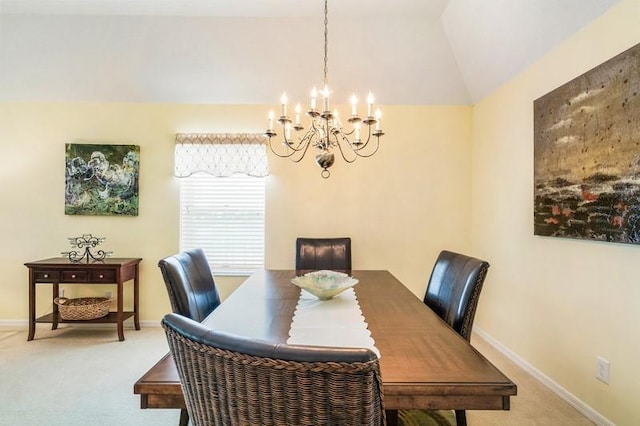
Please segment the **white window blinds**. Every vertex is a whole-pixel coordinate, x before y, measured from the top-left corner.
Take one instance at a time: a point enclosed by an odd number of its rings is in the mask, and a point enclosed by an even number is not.
[[[264,219],[265,177],[253,177],[268,172],[264,143],[239,143],[240,138],[235,138],[231,135],[176,135],[176,176],[184,176],[180,181],[180,250],[201,247],[205,252],[215,274],[247,274],[264,267]],[[244,149],[248,146],[257,147],[262,149]],[[193,144],[189,140],[198,142]]]

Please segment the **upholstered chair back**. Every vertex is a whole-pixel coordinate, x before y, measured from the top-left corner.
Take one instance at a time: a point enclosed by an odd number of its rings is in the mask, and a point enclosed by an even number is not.
[[[205,319],[220,303],[220,297],[204,251],[198,248],[184,251],[160,260],[158,264],[165,282],[173,312],[187,317],[199,322]]]
[[[442,251],[437,258],[431,274],[424,299],[425,303],[457,332],[469,341],[471,336],[472,327],[481,290],[490,264],[485,261],[450,251]]]
[[[296,260],[295,262],[297,270],[342,270],[346,271],[351,270],[351,239],[347,237],[339,238],[301,238],[296,239]]]

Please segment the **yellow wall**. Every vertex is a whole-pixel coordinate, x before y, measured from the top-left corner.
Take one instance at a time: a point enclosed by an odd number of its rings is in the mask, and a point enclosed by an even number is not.
[[[640,285],[638,278],[640,267],[640,247],[636,246],[533,236],[533,100],[640,42],[640,0],[627,0],[620,3],[520,75],[474,107],[472,122],[473,147],[472,244],[474,253],[489,259],[492,265],[476,318],[476,325],[581,400],[618,425],[640,425],[640,410],[637,404],[640,391]],[[611,379],[609,386],[594,378],[596,355],[611,361]]]
[[[156,261],[178,250],[178,180],[172,176],[174,136],[176,132],[262,132],[266,124],[266,115],[271,106],[225,106],[160,104],[24,103],[0,103],[0,197],[2,204],[0,259],[1,276],[0,321],[27,321],[27,269],[22,265],[28,261],[56,256],[69,248],[67,237],[89,233],[107,238],[103,248],[114,251],[115,257],[141,257],[141,317],[143,321],[158,321],[170,308]],[[354,268],[389,269],[421,298],[436,254],[443,247],[467,251],[470,246],[470,139],[471,107],[445,107],[383,106],[383,126],[387,134],[378,155],[347,166],[341,159],[335,162],[330,180],[323,180],[311,156],[298,164],[273,157],[269,158],[271,173],[267,181],[267,199],[266,266],[272,268],[293,268],[296,236],[352,236]],[[138,217],[65,216],[64,211],[64,144],[70,142],[140,144],[140,209]],[[49,286],[40,286],[38,315],[51,310]],[[227,295],[237,283],[237,279],[220,279],[221,291]],[[102,295],[108,287],[90,286],[81,290]],[[76,296],[78,287],[70,287],[66,296]]]
[[[564,388],[619,425],[640,424],[640,411],[634,403],[640,393],[640,331],[640,286],[638,282],[638,246],[533,237],[533,100],[640,41],[640,0],[625,0],[475,107],[383,106],[384,144],[377,156],[348,166],[338,159],[329,180],[322,180],[311,157],[298,164],[270,157],[271,175],[267,181],[266,266],[272,268],[292,268],[295,236],[352,236],[354,269],[388,269],[421,297],[436,254],[443,248],[470,252],[492,263],[475,324]],[[108,238],[104,247],[123,257],[141,257],[141,314],[143,321],[157,322],[170,308],[156,261],[178,249],[178,180],[172,177],[173,138],[176,132],[261,132],[270,106],[177,105],[173,104],[0,103],[0,197],[1,203],[0,244],[0,322],[27,321],[27,261],[54,256],[69,248],[66,237],[90,233]],[[64,144],[70,142],[137,144],[141,146],[140,213],[138,217],[64,216]],[[592,377],[597,354],[611,361],[611,385],[603,384]],[[39,315],[51,309],[48,291],[40,290]],[[218,280],[225,296],[238,284],[238,279]],[[83,288],[100,294],[104,289]]]

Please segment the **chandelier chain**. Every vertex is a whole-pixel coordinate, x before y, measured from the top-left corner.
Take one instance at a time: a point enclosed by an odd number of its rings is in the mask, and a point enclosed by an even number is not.
[[[327,86],[328,84],[328,0],[325,0],[324,5],[324,85]]]

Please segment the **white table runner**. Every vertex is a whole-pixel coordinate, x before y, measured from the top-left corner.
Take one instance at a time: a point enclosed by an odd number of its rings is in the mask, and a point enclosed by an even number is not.
[[[363,316],[354,290],[350,288],[331,299],[324,301],[319,300],[308,292],[302,290],[292,321],[287,344],[293,344],[343,347],[368,348],[381,357]]]

